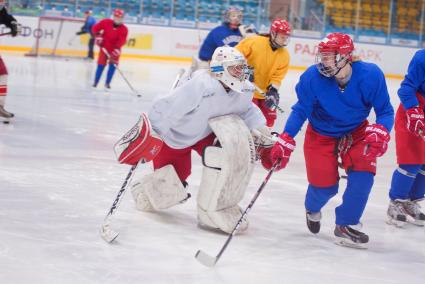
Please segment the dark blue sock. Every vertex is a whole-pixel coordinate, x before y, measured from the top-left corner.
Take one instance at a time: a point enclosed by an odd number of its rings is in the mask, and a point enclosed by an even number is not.
[[[108,86],[111,82],[116,69],[115,65],[113,64],[109,64],[109,65],[107,76],[106,83]]]
[[[421,169],[420,170],[416,176],[416,178],[412,187],[412,189],[409,194],[409,198],[412,200],[415,200],[424,198],[425,194],[425,165],[422,165]]]
[[[324,205],[329,201],[329,199],[336,195],[338,191],[338,184],[335,185],[330,187],[317,187],[310,184],[308,187],[305,200],[305,207],[307,211],[314,212],[314,213],[319,212]]]
[[[98,84],[102,74],[105,67],[105,65],[98,64],[97,67],[95,75],[95,80],[94,84],[96,85]]]
[[[389,193],[390,200],[402,199],[403,200],[409,198],[409,194],[411,191],[417,175],[422,165],[407,165],[401,164],[394,172],[392,177],[391,186]]]
[[[359,223],[367,202],[369,194],[372,188],[374,179],[374,175],[370,172],[352,171],[348,173],[347,180],[347,187],[343,195],[343,200],[342,204],[335,209],[336,217],[336,225],[354,225]]]

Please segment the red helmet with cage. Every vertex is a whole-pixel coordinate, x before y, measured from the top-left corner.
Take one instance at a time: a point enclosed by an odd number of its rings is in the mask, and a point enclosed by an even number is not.
[[[115,9],[113,13],[113,16],[117,18],[123,18],[124,16],[124,11],[121,9]]]
[[[352,61],[352,53],[354,49],[354,45],[353,41],[349,35],[337,32],[328,35],[319,43],[318,48],[318,52],[316,58],[316,62],[319,72],[323,75],[327,77],[331,77],[335,75],[348,63]]]
[[[289,23],[285,20],[278,18],[272,22],[270,29],[270,41],[273,48],[278,48],[286,46],[289,42],[289,37],[291,34],[291,27]]]

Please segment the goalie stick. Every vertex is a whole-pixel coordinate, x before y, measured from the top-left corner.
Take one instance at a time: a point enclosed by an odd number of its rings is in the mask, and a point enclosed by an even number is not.
[[[105,218],[101,228],[100,233],[101,237],[107,242],[110,243],[116,239],[118,237],[119,233],[111,229],[111,219],[119,205],[124,195],[126,188],[129,183],[138,164],[137,164],[133,166],[132,166],[129,172],[114,201]]]
[[[113,63],[116,69],[127,84],[129,87],[137,97],[141,97],[141,94],[140,94],[136,91],[128,80],[120,69],[116,63]],[[102,46],[102,51],[105,53],[109,60],[110,60],[110,55],[108,51],[103,47]]]
[[[280,158],[273,166],[269,171],[266,177],[257,191],[249,204],[245,210],[232,231],[229,235],[226,241],[223,246],[219,252],[215,257],[208,254],[201,250],[198,250],[196,254],[195,253],[195,258],[202,264],[209,267],[214,267],[227,247],[244,219],[252,207],[273,173],[280,162]]]

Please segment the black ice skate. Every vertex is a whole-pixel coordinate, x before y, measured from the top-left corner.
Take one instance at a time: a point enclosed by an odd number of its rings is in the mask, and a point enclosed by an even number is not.
[[[356,230],[355,230],[353,225],[336,225],[334,232],[334,233],[336,237],[335,243],[342,246],[345,246],[354,248],[365,249],[367,248],[366,244],[368,243],[369,239],[368,235],[360,231]]]
[[[411,201],[413,200],[408,200],[407,202],[403,203],[403,206],[405,211],[410,217],[408,221],[415,225],[420,226],[424,226],[425,220],[425,215],[422,211],[421,213],[419,202],[425,199],[422,199],[424,198]],[[414,220],[410,220],[410,219],[412,219]]]
[[[311,233],[316,234],[320,231],[320,226],[321,226],[320,222],[321,218],[321,212],[317,212],[315,213],[307,211],[306,212],[306,222],[307,226]]]
[[[105,86],[106,90],[110,90],[111,88],[110,84],[106,83]]]
[[[10,112],[6,111],[2,105],[0,105],[0,118],[3,123],[8,124],[10,121],[14,116],[14,114]]]
[[[407,215],[404,204],[408,202],[408,200],[397,199],[395,200],[391,200],[387,211],[387,223],[391,225],[395,225],[395,226],[400,228],[404,226],[404,225],[407,221]]]
[[[92,86],[94,88],[96,88],[98,84],[97,82],[94,82]]]

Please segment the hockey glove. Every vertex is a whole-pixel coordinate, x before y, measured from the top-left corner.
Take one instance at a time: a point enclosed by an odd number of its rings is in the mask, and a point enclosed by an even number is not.
[[[387,151],[388,145],[389,140],[390,142],[390,135],[387,129],[383,125],[377,124],[373,124],[366,127],[365,132],[365,137],[363,141],[365,144],[364,152],[363,153],[366,158],[372,160],[383,155]]]
[[[118,63],[121,52],[119,49],[115,49],[111,52],[110,57],[111,63],[116,64]]]
[[[10,26],[11,32],[12,37],[14,37],[21,33],[21,25],[16,22],[17,21],[12,21]]]
[[[285,168],[289,160],[290,156],[294,150],[296,145],[296,143],[292,137],[287,133],[282,133],[273,147],[271,151],[271,159],[274,165],[276,163],[280,160],[280,163],[277,165],[276,170],[279,170]]]
[[[417,107],[414,107],[407,110],[406,109],[407,123],[407,129],[412,133],[417,136],[424,135],[420,133],[423,133],[425,129],[425,125],[424,112],[421,108]]]
[[[254,68],[250,66],[248,66],[247,71],[248,79],[250,82],[254,82]]]
[[[275,109],[279,104],[279,94],[277,88],[276,89],[273,85],[269,85],[265,94],[265,106],[270,109]]]

